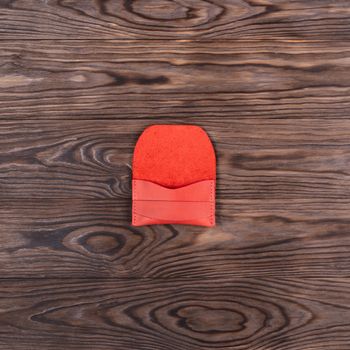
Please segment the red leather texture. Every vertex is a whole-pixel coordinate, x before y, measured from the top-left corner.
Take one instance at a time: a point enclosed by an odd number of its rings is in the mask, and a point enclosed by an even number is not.
[[[157,224],[183,224],[203,226],[215,226],[215,197],[216,159],[214,149],[208,135],[201,127],[194,125],[153,125],[146,128],[139,137],[134,150],[132,170],[133,174],[132,203],[132,225],[139,226]]]
[[[211,227],[215,225],[215,180],[206,180],[198,182],[178,188],[167,188],[149,181],[141,180],[133,180],[133,196],[132,225],[137,226],[156,224],[176,223]]]
[[[203,180],[212,180],[216,178],[216,164],[215,153],[211,142],[207,134],[202,128],[192,125],[153,125],[146,128],[140,136],[134,149],[133,162],[133,179],[145,180],[153,182],[169,188],[177,188]]]

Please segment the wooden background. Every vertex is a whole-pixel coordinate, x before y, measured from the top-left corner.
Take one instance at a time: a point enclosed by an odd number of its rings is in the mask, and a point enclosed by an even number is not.
[[[0,350],[117,350],[350,350],[350,4],[347,0],[0,0]],[[203,126],[214,142],[218,158],[217,224],[215,228],[169,225],[134,228],[130,226],[131,179],[131,158],[136,139],[146,126],[157,123],[189,123]]]

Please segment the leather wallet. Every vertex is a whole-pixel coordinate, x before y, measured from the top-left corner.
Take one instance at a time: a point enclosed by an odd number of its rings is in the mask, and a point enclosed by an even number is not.
[[[215,198],[216,162],[214,148],[206,132],[201,127],[190,125],[154,125],[145,129],[139,138],[135,147],[133,159],[132,202],[132,225],[137,226],[157,224],[183,224],[205,226],[215,226]]]

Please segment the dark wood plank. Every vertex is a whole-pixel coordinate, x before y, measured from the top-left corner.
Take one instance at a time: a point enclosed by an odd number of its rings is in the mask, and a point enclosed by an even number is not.
[[[96,278],[107,277],[130,278],[147,277],[151,278],[202,277],[290,276],[305,277],[350,277],[350,234],[349,201],[329,201],[322,203],[315,200],[247,200],[219,199],[217,207],[217,224],[215,228],[175,225],[159,225],[134,228],[130,226],[130,200],[49,200],[33,201],[24,199],[20,201],[0,201],[0,256],[1,278],[26,277]]]
[[[218,160],[218,173],[217,194],[220,199],[283,199],[287,202],[291,199],[314,199],[324,203],[349,199],[350,193],[349,167],[350,157],[350,119],[335,120],[331,119],[254,119],[236,118],[232,120],[202,119],[193,119],[194,123],[204,126],[214,142]],[[148,124],[174,122],[170,119],[152,119],[154,120],[94,121],[0,121],[0,198],[113,198],[130,199],[131,170],[133,150],[137,137]]]
[[[332,39],[336,37],[347,41],[350,36],[349,8],[347,0],[298,0],[294,1],[282,0],[199,0],[195,1],[187,0],[182,1],[166,0],[67,0],[39,1],[17,0],[2,0],[0,4],[1,26],[0,35],[5,38],[82,38],[130,38],[153,39],[166,38],[185,39],[222,38],[229,39],[246,38],[260,39],[281,38],[294,39],[325,38]]]
[[[52,0],[46,1],[0,0],[0,193],[0,348],[6,350],[63,349],[208,350],[212,349],[269,350],[348,350],[350,345],[350,210],[349,170],[350,158],[350,48],[350,9],[346,0],[209,0]],[[175,225],[161,225],[135,228],[130,226],[130,187],[132,151],[137,137],[145,126],[157,123],[191,123],[204,126],[214,142],[218,158],[217,226],[213,228]]]
[[[244,279],[207,280],[190,280],[156,281],[142,280],[117,281],[113,280],[95,281],[74,280],[69,282],[60,280],[2,281],[0,285],[0,343],[4,349],[76,349],[175,350],[208,350],[212,349],[275,350],[312,350],[348,350],[350,342],[350,283],[348,279],[336,279],[306,280],[286,278],[282,279]]]
[[[0,41],[0,119],[24,119],[29,118],[54,119],[130,119],[162,117],[196,119],[209,118],[316,118],[349,118],[350,64],[350,52],[348,43],[340,41],[318,42],[289,41],[235,42],[210,42],[202,43],[175,41],[83,41],[51,41]]]

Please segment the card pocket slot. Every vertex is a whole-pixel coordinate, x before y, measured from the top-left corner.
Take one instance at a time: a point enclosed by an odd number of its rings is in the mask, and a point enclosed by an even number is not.
[[[215,226],[215,180],[204,180],[177,188],[168,188],[152,182],[143,180],[133,180],[132,223],[134,226],[138,226],[156,224],[185,224],[205,226]]]

